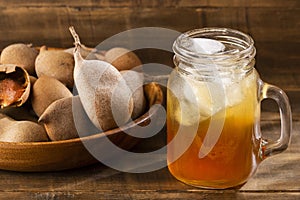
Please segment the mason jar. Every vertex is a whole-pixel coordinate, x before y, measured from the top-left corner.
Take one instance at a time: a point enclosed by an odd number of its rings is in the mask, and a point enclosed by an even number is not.
[[[255,68],[255,56],[256,52],[253,39],[248,35],[236,30],[225,28],[205,28],[188,31],[179,36],[173,45],[175,67],[168,80],[167,101],[167,133],[168,147],[167,158],[169,170],[174,177],[183,182],[200,188],[215,188],[220,189],[234,187],[245,183],[254,173],[259,163],[269,156],[282,152],[288,147],[291,131],[291,111],[288,98],[282,90],[275,86],[266,83],[261,80]],[[281,122],[281,134],[279,139],[275,141],[270,141],[263,137],[260,130],[260,106],[262,99],[271,98],[277,102],[280,110]]]

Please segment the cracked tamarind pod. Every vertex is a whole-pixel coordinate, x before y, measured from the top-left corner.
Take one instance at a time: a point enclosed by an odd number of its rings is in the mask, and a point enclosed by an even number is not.
[[[133,120],[137,118],[143,114],[145,110],[146,106],[146,100],[144,94],[143,86],[144,82],[144,78],[143,73],[141,73],[131,70],[124,70],[120,72],[131,90],[132,92],[132,96],[134,104],[133,112],[131,117]]]
[[[47,141],[49,140],[45,130],[43,126],[34,122],[30,121],[16,121],[13,119],[5,115],[0,113],[0,141],[3,142],[38,142]]]
[[[117,47],[116,47],[109,50],[105,53],[105,60],[110,63],[120,71],[123,70],[129,70],[131,69],[139,66],[143,64],[135,53],[125,48]]]
[[[81,56],[85,59],[90,60],[105,60],[105,51],[100,51],[95,48],[91,48],[84,45],[82,45],[80,51]],[[73,55],[73,54],[75,47],[70,47],[72,48],[65,49],[64,52],[66,52],[72,55]]]
[[[66,86],[59,81],[57,79],[46,76],[41,76],[43,77],[38,78],[35,82],[32,89],[32,95],[31,97],[32,107],[35,112],[37,116],[41,116],[42,114],[49,105],[55,101],[66,97],[70,97],[74,96],[72,94]]]
[[[31,87],[29,74],[27,72],[24,68],[10,64],[2,64],[4,65],[0,65],[0,107],[3,108],[15,106],[19,107],[20,106],[24,104],[27,100],[29,96],[30,92],[30,87]]]
[[[61,99],[57,100],[50,105],[39,118],[39,122],[43,124],[49,137],[53,141],[64,140],[91,135],[101,132],[92,124],[85,112],[80,100],[79,96],[74,96],[72,97],[68,97]]]
[[[38,54],[37,50],[31,47],[31,44],[26,45],[28,44],[16,43],[18,44],[12,44],[4,48],[1,54],[0,61],[1,64],[13,64],[24,68],[30,75],[34,75],[35,73],[35,60]]]
[[[75,84],[82,104],[86,112],[90,119],[97,128],[104,131],[123,125],[130,119],[133,109],[133,101],[131,97],[131,91],[119,71],[108,62],[97,60],[86,60],[82,58],[80,51],[82,44],[81,44],[78,36],[73,27],[70,27],[70,31],[74,38],[75,42],[74,57],[75,61],[74,78]]]
[[[40,50],[40,52],[35,61],[35,68],[37,76],[40,77],[45,75],[54,78],[58,80],[68,87],[69,88],[73,88],[74,82],[73,76],[74,66],[74,59],[72,55],[62,50],[48,50],[44,45]]]

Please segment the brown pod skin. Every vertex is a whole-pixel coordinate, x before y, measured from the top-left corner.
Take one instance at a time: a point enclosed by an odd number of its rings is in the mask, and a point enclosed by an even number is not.
[[[87,49],[85,48],[81,48],[80,51],[81,54],[84,59],[86,59],[87,56],[92,53],[93,49],[91,48],[92,49],[88,48]],[[72,48],[65,49],[64,52],[66,52],[72,55],[73,55],[74,47],[70,47]]]
[[[80,53],[83,58],[89,60],[105,60],[105,51],[99,51],[95,48],[85,47],[87,46],[82,45],[80,49]],[[76,47],[72,47],[72,48],[65,49],[64,52],[70,53],[72,56],[75,48]]]
[[[130,119],[133,109],[133,101],[131,97],[131,91],[119,71],[108,62],[97,60],[87,60],[83,59],[80,53],[81,45],[79,38],[73,27],[69,27],[70,31],[74,38],[75,42],[74,57],[75,61],[74,78],[75,84],[83,106],[90,119],[97,128],[104,131],[123,125]]]
[[[0,113],[3,114],[7,115],[9,117],[13,118],[15,120],[20,121],[25,120],[30,121],[37,122],[38,119],[35,114],[29,106],[22,106],[20,107],[9,107],[1,109],[0,108]]]
[[[79,96],[69,97],[57,100],[50,105],[41,116],[38,122],[43,123],[50,140],[54,141],[65,140],[79,137],[78,131],[80,134],[80,136],[84,136],[99,132],[93,125],[87,116],[81,104]]]
[[[131,118],[134,119],[135,119],[143,114],[145,110],[146,106],[146,100],[144,96],[143,85],[144,81],[144,77],[143,74],[132,70],[122,70],[124,71],[120,71],[128,86],[131,90],[132,91],[132,95],[134,106]]]
[[[109,50],[105,53],[105,60],[110,63],[120,71],[123,70],[128,70],[138,66],[142,65],[142,63],[136,54],[129,50],[124,48],[118,47],[116,47]]]
[[[72,55],[68,53],[61,50],[46,50],[42,47],[41,50],[35,61],[35,68],[37,76],[40,77],[44,75],[52,77],[58,80],[64,84],[69,88],[72,88],[74,84],[73,74],[74,68],[74,59]]]
[[[37,116],[41,116],[41,115],[48,106],[55,101],[66,97],[70,97],[74,96],[72,94],[66,86],[59,81],[57,79],[46,76],[41,76],[43,77],[38,78],[34,85],[33,84],[32,95],[31,100],[33,109],[37,115]]]
[[[33,48],[31,48],[31,45],[21,44],[23,43],[19,43],[15,44],[12,44],[3,49],[3,50],[1,54],[0,63],[3,64],[12,64],[23,67],[30,75],[34,75],[35,73],[35,60],[38,54],[37,50]]]
[[[43,126],[31,121],[16,121],[9,117],[4,115],[5,114],[0,114],[0,141],[3,142],[38,142],[47,141],[49,140],[45,130]]]
[[[30,80],[31,86],[33,86],[37,79],[35,76],[29,76]]]

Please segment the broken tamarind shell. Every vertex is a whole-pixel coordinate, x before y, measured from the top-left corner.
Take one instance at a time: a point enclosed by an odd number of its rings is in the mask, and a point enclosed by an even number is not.
[[[1,108],[3,108],[13,106],[20,106],[25,103],[29,96],[30,92],[30,80],[29,75],[25,69],[21,67],[15,65],[9,64],[2,64],[4,65],[0,65],[0,104]]]

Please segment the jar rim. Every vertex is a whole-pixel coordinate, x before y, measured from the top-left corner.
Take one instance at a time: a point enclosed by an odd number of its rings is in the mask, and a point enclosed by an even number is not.
[[[182,34],[177,38],[173,44],[173,50],[176,56],[187,59],[191,62],[200,62],[204,59],[209,59],[215,61],[220,61],[233,60],[247,58],[253,59],[256,53],[256,50],[254,46],[254,41],[251,36],[235,29],[214,27],[207,27],[205,28],[195,29],[186,32]],[[206,53],[196,52],[186,47],[182,44],[184,40],[190,39],[188,38],[206,38],[213,39],[211,38],[224,39],[230,39],[234,43],[242,48],[241,50],[237,51],[224,51],[216,53],[210,54]]]

